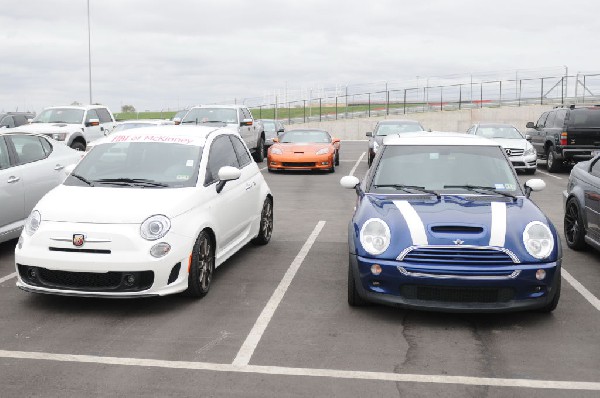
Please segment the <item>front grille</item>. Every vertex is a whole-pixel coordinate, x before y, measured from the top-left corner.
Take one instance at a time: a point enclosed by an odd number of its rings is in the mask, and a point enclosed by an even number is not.
[[[154,274],[152,271],[118,272],[94,273],[96,272],[73,272],[67,271],[51,270],[39,267],[34,267],[18,264],[18,270],[21,278],[29,284],[42,287],[57,289],[69,289],[86,291],[125,292],[141,291],[148,289],[152,286],[154,279]],[[134,282],[130,284],[126,279],[133,276]]]
[[[447,287],[420,285],[403,285],[400,289],[400,294],[407,299],[413,299],[429,301],[451,302],[460,303],[490,303],[507,302],[513,299],[515,294],[514,289],[510,288],[483,288],[461,287]]]
[[[432,232],[447,233],[468,233],[477,234],[483,232],[483,228],[479,227],[459,225],[439,225],[431,227]]]
[[[524,150],[522,149],[512,148],[508,148],[505,150],[508,156],[522,156],[524,152]]]
[[[75,252],[87,253],[96,254],[111,254],[111,250],[101,249],[83,249],[69,248],[49,247],[49,251],[66,252],[72,253]]]
[[[524,167],[525,165],[525,163],[523,162],[512,162],[512,165],[515,167]]]
[[[285,167],[300,167],[304,168],[311,167],[315,167],[315,162],[284,162],[281,164]]]
[[[511,257],[508,253],[509,252],[489,247],[468,247],[457,245],[455,246],[438,246],[416,247],[410,248],[399,256],[398,260],[410,263],[418,264],[461,265],[512,265],[520,262],[516,256]]]

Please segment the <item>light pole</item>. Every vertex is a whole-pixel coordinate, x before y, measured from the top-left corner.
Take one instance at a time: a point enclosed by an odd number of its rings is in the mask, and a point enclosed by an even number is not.
[[[92,98],[92,87],[91,66],[91,39],[90,18],[90,7],[89,0],[87,0],[87,8],[88,30],[88,53],[89,85],[89,91],[90,105],[93,103]]]

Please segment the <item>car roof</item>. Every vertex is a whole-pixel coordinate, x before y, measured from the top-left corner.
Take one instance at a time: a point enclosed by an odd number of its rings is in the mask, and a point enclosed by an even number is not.
[[[117,132],[99,140],[98,143],[117,142],[121,141],[125,142],[129,139],[137,141],[145,137],[152,137],[146,142],[182,143],[186,143],[190,145],[204,146],[208,137],[210,134],[222,132],[230,134],[236,134],[232,130],[220,127],[216,128],[215,127],[191,125],[158,125],[160,126],[143,127]]]
[[[410,124],[420,124],[420,122],[416,120],[402,119],[384,119],[386,120],[381,120],[377,123],[380,124],[399,124],[403,123]]]
[[[211,105],[197,105],[190,108],[190,110],[196,108],[210,108],[229,109],[233,109],[246,108],[246,106],[242,105],[224,105],[215,104]]]
[[[411,145],[434,146],[488,146],[501,147],[498,143],[494,141],[477,135],[452,132],[439,132],[415,132],[395,134],[384,136],[383,145]]]
[[[503,127],[501,128],[508,127],[515,127],[511,124],[505,123],[478,123],[476,124],[480,127]]]
[[[49,109],[57,109],[64,108],[71,109],[88,110],[93,109],[104,108],[108,109],[109,108],[103,105],[64,105],[62,106],[55,106],[44,108],[44,110]]]
[[[323,132],[328,133],[327,131],[322,129],[308,128],[294,128],[296,129],[291,129],[286,131],[285,133],[296,132],[300,131],[309,132]]]
[[[147,124],[166,125],[170,125],[174,123],[170,120],[160,119],[130,119],[126,120],[122,120],[117,123],[120,124],[129,124],[142,123]]]

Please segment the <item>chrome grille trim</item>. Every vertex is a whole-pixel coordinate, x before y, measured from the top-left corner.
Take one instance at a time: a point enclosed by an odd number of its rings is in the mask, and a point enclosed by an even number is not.
[[[440,279],[444,280],[448,279],[469,280],[506,280],[513,279],[517,278],[520,274],[522,270],[514,270],[511,274],[507,275],[460,275],[438,274],[427,273],[417,272],[412,272],[407,270],[403,267],[397,265],[397,269],[405,276],[424,278]]]
[[[85,243],[108,243],[113,242],[109,239],[99,239],[87,238],[86,236]],[[67,242],[72,243],[73,241],[73,237],[64,238],[62,237],[51,237],[50,240],[61,242]]]
[[[423,245],[421,246],[412,246],[408,247],[402,251],[396,259],[396,260],[400,261],[404,261],[404,258],[411,252],[415,250],[422,249],[427,249],[458,250],[465,250],[463,249],[472,250],[491,250],[501,252],[505,254],[510,257],[513,263],[517,264],[521,263],[520,259],[512,252],[505,248],[490,246],[461,245]]]

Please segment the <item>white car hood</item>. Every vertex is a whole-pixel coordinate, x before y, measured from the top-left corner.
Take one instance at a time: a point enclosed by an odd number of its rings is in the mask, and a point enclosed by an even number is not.
[[[160,214],[173,218],[192,208],[197,203],[200,195],[197,188],[129,188],[101,187],[87,187],[59,185],[43,197],[36,206],[41,215],[43,221],[112,224],[136,224],[141,223],[150,216]]]
[[[528,141],[524,139],[502,139],[494,138],[493,140],[498,143],[504,148],[519,149],[525,150],[528,146]]]
[[[50,133],[65,132],[71,132],[75,130],[80,130],[83,128],[78,124],[52,123],[36,123],[32,124],[19,126],[17,129],[20,131],[25,132],[44,134]]]

